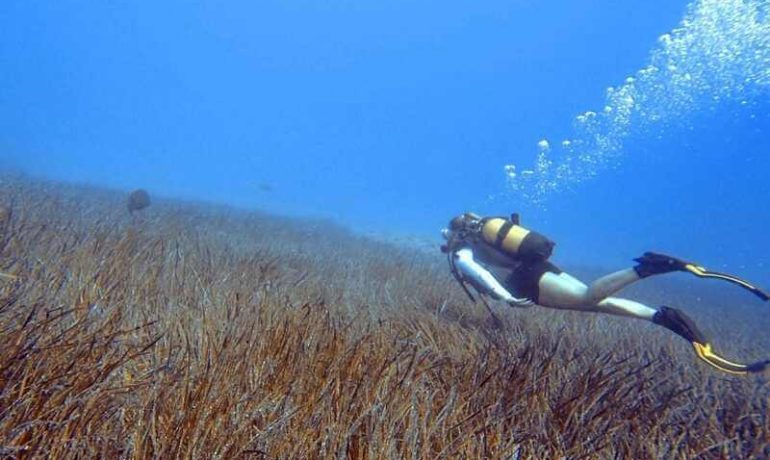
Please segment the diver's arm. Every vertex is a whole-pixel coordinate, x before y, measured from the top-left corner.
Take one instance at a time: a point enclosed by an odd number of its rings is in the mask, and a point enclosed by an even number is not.
[[[469,281],[479,291],[484,294],[488,294],[497,299],[503,300],[513,305],[522,306],[530,306],[535,304],[530,300],[517,298],[510,294],[488,270],[474,260],[471,248],[462,248],[454,253],[454,263],[465,279]]]

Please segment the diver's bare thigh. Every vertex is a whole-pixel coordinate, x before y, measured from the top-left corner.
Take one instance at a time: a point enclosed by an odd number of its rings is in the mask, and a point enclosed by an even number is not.
[[[538,304],[546,307],[568,309],[583,309],[587,307],[587,297],[588,287],[582,282],[576,278],[564,272],[558,274],[547,272],[540,279],[538,283],[539,289],[539,293]]]

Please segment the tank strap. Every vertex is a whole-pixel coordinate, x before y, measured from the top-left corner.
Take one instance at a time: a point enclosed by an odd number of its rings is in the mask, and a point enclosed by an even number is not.
[[[495,247],[502,248],[503,242],[511,229],[515,225],[511,220],[507,220],[500,228],[497,235],[495,243]]]

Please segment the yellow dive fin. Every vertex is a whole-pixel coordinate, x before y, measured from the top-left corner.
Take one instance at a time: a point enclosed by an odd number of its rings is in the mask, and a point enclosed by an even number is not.
[[[707,270],[705,267],[670,256],[663,254],[647,251],[640,257],[633,259],[639,264],[633,268],[641,278],[645,278],[649,276],[677,271],[686,271],[703,278],[712,278],[719,279],[733,283],[746,289],[756,295],[764,301],[770,300],[770,294],[753,285],[745,280],[732,275]]]
[[[709,271],[701,266],[690,263],[687,263],[684,268],[687,271],[699,277],[708,278],[714,278],[724,280],[738,285],[750,291],[763,300],[766,301],[770,300],[770,295],[746,281],[735,276],[722,273]]]
[[[698,357],[713,367],[724,372],[739,375],[745,375],[751,373],[757,373],[762,372],[770,365],[770,361],[761,361],[750,364],[741,364],[729,361],[719,356],[712,351],[711,343],[702,344],[697,342],[691,342]]]

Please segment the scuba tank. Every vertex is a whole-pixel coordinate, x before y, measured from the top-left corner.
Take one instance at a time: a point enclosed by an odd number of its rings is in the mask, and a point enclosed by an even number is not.
[[[545,261],[551,256],[555,243],[541,234],[527,229],[519,225],[519,219],[518,214],[512,214],[511,218],[493,217],[481,219],[479,233],[482,241],[493,247],[498,251],[515,259],[528,263],[541,262]]]
[[[518,214],[512,214],[510,219],[498,217],[484,218],[472,213],[465,213],[450,220],[449,229],[442,230],[442,235],[446,240],[446,244],[441,246],[441,251],[446,254],[451,273],[473,303],[477,301],[466,285],[466,281],[477,290],[479,297],[493,318],[496,327],[501,327],[502,323],[486,300],[484,294],[472,280],[466,278],[459,272],[454,259],[454,251],[466,244],[474,242],[480,246],[486,246],[494,252],[499,254],[503,264],[510,261],[517,265],[521,262],[526,263],[532,263],[543,262],[549,258],[555,243],[538,233],[521,227]]]
[[[447,255],[451,271],[471,299],[475,300],[464,284],[463,278],[458,271],[453,261],[453,252],[465,244],[476,244],[479,258],[484,262],[494,265],[505,266],[512,263],[513,268],[521,263],[532,264],[546,261],[552,253],[555,243],[543,235],[520,226],[519,214],[513,213],[509,219],[501,217],[488,217],[484,218],[472,213],[466,213],[456,217],[450,221],[449,229],[445,229],[442,234],[447,241],[441,247],[441,251]]]

